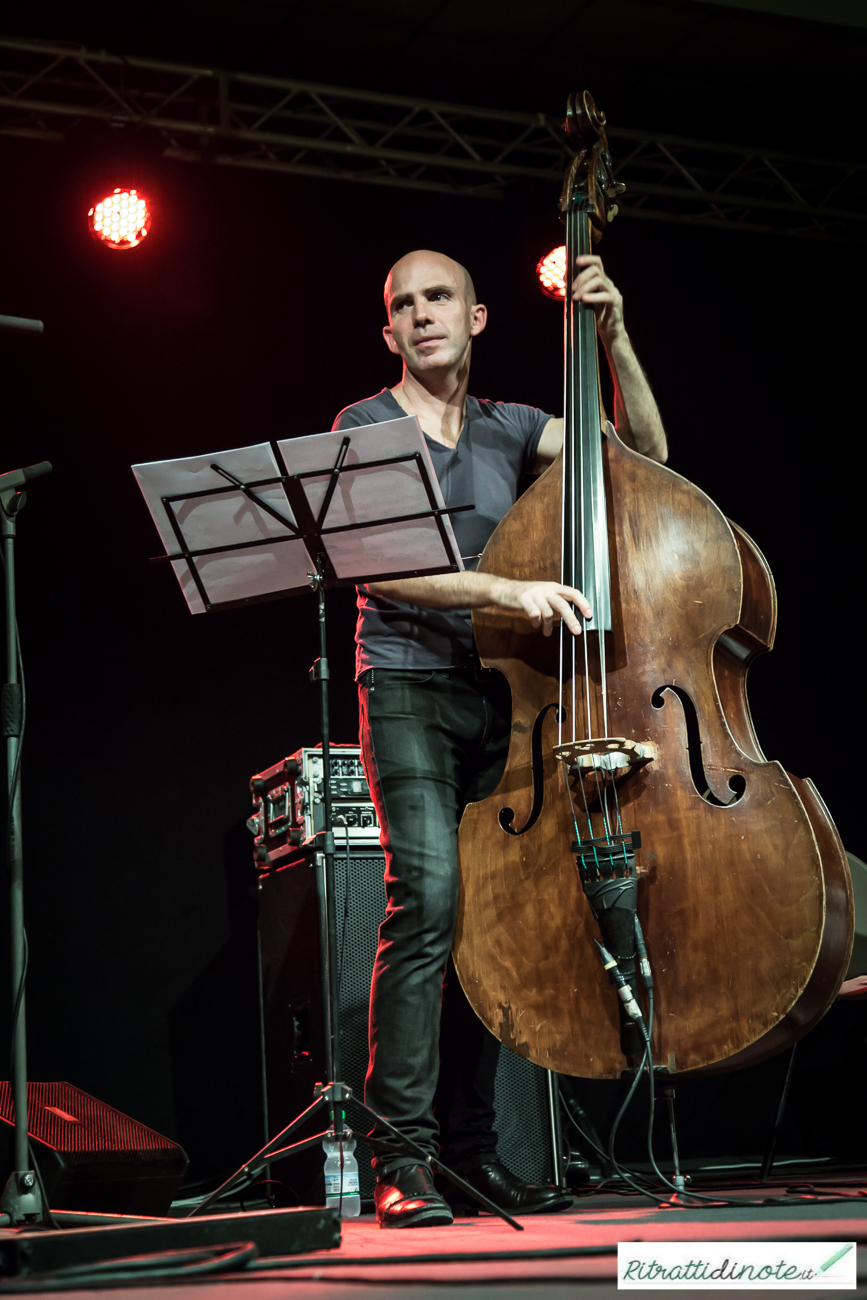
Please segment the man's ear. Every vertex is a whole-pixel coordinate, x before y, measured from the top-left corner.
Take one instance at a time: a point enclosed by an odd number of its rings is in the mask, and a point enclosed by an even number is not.
[[[487,309],[485,305],[481,304],[475,304],[471,309],[471,326],[470,331],[471,337],[478,335],[484,330],[487,322]]]
[[[383,327],[383,336],[387,346],[392,353],[396,355],[400,355],[399,348],[394,338],[390,324]]]

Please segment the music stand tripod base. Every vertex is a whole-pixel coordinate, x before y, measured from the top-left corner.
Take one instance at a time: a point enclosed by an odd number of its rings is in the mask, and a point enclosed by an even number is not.
[[[396,1142],[410,1155],[442,1174],[483,1209],[501,1218],[515,1230],[522,1231],[524,1226],[470,1185],[436,1157],[431,1156],[414,1142],[401,1133],[385,1118],[357,1099],[349,1086],[340,1081],[317,1086],[318,1093],[313,1102],[254,1156],[236,1171],[198,1206],[191,1210],[189,1217],[204,1212],[225,1194],[257,1178],[267,1165],[327,1141],[342,1142],[357,1138],[363,1141],[374,1151],[387,1149],[393,1155]],[[342,1120],[339,1126],[333,1123],[328,1130],[285,1146],[277,1146],[325,1105],[333,1115],[342,1110],[351,1102],[369,1119],[389,1133],[393,1141],[389,1143],[352,1131]]]

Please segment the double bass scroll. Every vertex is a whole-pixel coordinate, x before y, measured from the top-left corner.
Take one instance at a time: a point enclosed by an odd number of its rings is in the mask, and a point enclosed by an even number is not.
[[[651,1036],[652,1061],[674,1073],[719,1070],[762,1059],[792,1043],[821,1018],[838,991],[852,947],[851,886],[840,840],[816,789],[764,757],[750,717],[745,685],[750,662],[773,644],[777,603],[770,571],[758,548],[702,491],[673,471],[631,450],[602,419],[593,310],[567,295],[565,309],[565,440],[560,455],[501,521],[478,564],[481,570],[519,579],[560,581],[581,588],[595,612],[582,637],[539,635],[523,614],[491,609],[473,611],[474,636],[483,665],[505,674],[512,692],[512,736],[503,779],[488,800],[467,807],[460,829],[461,892],[454,955],[461,983],[480,1018],[510,1049],[546,1068],[575,1076],[612,1078],[639,1062],[594,945],[600,933],[585,891],[589,877],[630,881],[653,972],[656,1004]],[[623,188],[614,181],[602,116],[588,94],[570,97],[566,128],[574,153],[560,204],[565,226],[569,268],[600,239]]]

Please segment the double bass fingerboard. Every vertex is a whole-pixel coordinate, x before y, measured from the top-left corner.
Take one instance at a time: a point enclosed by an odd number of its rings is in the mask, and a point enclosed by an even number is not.
[[[611,589],[607,515],[601,443],[602,411],[599,387],[597,340],[594,310],[591,305],[573,301],[567,287],[564,335],[564,451],[562,545],[562,582],[580,589],[592,604],[594,618],[586,626],[587,631],[611,630]],[[590,230],[591,201],[581,193],[574,198],[566,214],[567,280],[575,271],[577,256],[593,252]]]

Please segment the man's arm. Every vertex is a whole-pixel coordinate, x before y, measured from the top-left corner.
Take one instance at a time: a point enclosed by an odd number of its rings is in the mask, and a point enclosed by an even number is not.
[[[372,594],[424,607],[438,609],[461,609],[494,606],[515,611],[523,610],[534,628],[541,628],[546,636],[550,635],[556,622],[562,620],[573,635],[581,634],[581,626],[573,612],[572,605],[577,606],[585,618],[593,618],[590,604],[577,589],[552,582],[533,582],[508,579],[468,570],[457,573],[366,584],[366,589]],[[334,422],[333,429],[351,428],[365,422],[359,416],[368,414],[367,407],[362,403],[341,412]]]
[[[668,457],[667,439],[659,410],[648,381],[625,330],[611,336],[601,335],[614,382],[614,423],[618,434],[627,445],[651,459],[664,464]]]
[[[665,463],[668,453],[666,436],[657,404],[624,326],[622,296],[605,273],[601,259],[595,255],[583,255],[576,260],[582,269],[573,283],[572,298],[590,304],[595,311],[597,328],[605,349],[614,384],[614,422],[618,434],[627,445],[651,459]],[[538,448],[534,470],[539,473],[556,457],[563,441],[563,420],[552,420],[545,426]]]
[[[367,590],[373,594],[433,609],[457,609],[493,606],[509,610],[523,610],[534,628],[541,628],[546,636],[550,635],[556,622],[561,619],[573,635],[580,635],[581,626],[571,607],[576,605],[586,619],[592,617],[591,606],[579,590],[558,583],[522,581],[469,570],[455,573],[367,584]]]

